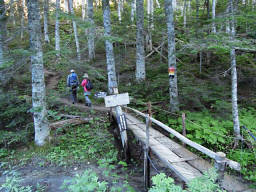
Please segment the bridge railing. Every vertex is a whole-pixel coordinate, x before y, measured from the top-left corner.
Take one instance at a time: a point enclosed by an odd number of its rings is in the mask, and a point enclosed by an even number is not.
[[[159,121],[135,109],[129,107],[125,107],[124,105],[124,108],[134,112],[135,113],[147,119],[148,117],[149,119],[149,120],[173,135],[181,141],[186,144],[201,152],[206,155],[215,160],[215,166],[217,169],[218,170],[222,170],[225,165],[225,164],[229,166],[232,169],[239,171],[241,170],[241,167],[239,163],[234,161],[227,158],[226,157],[225,153],[221,152],[214,152],[203,146],[194,142],[183,136],[183,135],[171,128]]]

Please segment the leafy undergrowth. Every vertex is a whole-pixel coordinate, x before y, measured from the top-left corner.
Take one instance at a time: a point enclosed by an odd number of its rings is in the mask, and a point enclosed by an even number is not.
[[[168,177],[163,173],[161,173],[157,175],[152,178],[153,185],[150,189],[149,192],[204,192],[223,192],[226,190],[222,190],[215,182],[217,178],[217,174],[215,170],[213,169],[212,169],[207,172],[201,177],[194,179],[188,184],[188,189],[184,191],[181,187],[174,184],[174,180],[172,178]]]

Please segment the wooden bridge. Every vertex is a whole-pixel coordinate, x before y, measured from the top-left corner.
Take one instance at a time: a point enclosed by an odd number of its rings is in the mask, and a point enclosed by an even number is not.
[[[248,188],[248,187],[237,178],[223,173],[227,164],[232,169],[239,171],[240,169],[240,164],[234,161],[227,159],[224,153],[220,152],[216,153],[188,139],[176,131],[150,116],[130,107],[123,107],[125,112],[118,110],[112,110],[115,108],[112,108],[111,113],[119,126],[123,145],[124,148],[129,145],[124,142],[128,142],[126,133],[126,129],[131,130],[137,140],[144,144],[147,153],[149,148],[165,166],[169,168],[182,180],[187,183],[193,179],[202,176],[204,172],[213,167],[212,164],[193,153],[188,150],[180,144],[176,143],[172,139],[161,132],[153,128],[150,124],[153,123],[162,129],[173,135],[183,143],[192,147],[214,160],[214,166],[217,170],[219,174],[218,180],[223,188],[229,191],[243,191]],[[149,178],[150,176],[145,167],[148,167],[147,158],[144,154],[144,176],[145,185],[149,186],[149,181],[145,181],[147,177]],[[145,119],[145,122],[141,121],[141,118]],[[135,116],[142,117],[139,119],[135,117]],[[125,138],[122,138],[124,134],[125,131]],[[124,153],[127,153],[126,148]]]

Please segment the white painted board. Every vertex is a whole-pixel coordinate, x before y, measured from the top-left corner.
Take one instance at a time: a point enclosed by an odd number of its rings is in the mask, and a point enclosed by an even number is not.
[[[104,97],[105,103],[105,107],[113,107],[117,106],[126,105],[130,103],[129,97],[128,93],[124,93],[122,94],[112,95]]]

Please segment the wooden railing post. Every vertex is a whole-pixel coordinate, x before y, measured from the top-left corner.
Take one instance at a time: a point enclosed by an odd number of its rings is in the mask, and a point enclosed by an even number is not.
[[[149,156],[149,126],[150,122],[149,115],[147,115],[146,120],[146,140],[144,150],[144,185],[146,192],[150,187],[150,163],[148,158]]]
[[[185,138],[186,136],[186,130],[185,117],[186,119],[185,113],[182,113],[182,122],[183,132],[182,133]],[[183,145],[185,148],[186,145],[183,141]]]
[[[222,152],[217,152],[215,158],[215,163],[214,167],[216,168],[218,175],[217,179],[217,183],[222,187],[222,186],[224,179],[224,175],[226,163],[226,154]]]

